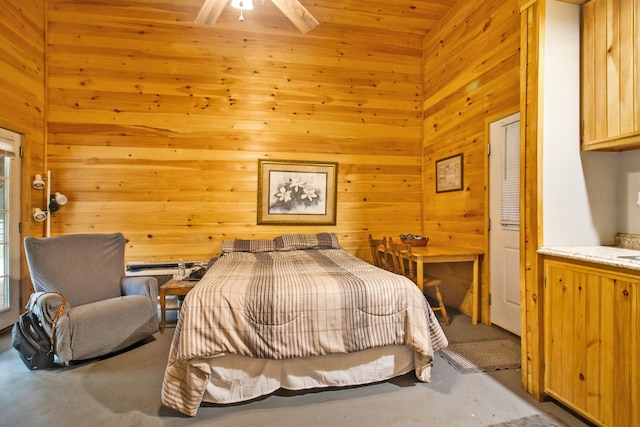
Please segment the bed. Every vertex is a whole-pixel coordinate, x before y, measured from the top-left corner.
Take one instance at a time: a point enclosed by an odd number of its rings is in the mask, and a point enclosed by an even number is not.
[[[415,284],[407,278],[378,268],[352,255],[340,247],[337,237],[332,233],[282,235],[272,240],[223,240],[221,255],[211,260],[208,271],[184,299],[172,341],[161,393],[163,405],[194,417],[202,403],[229,404],[253,399],[280,389],[299,390],[320,387],[359,385],[385,380],[414,370],[419,381],[429,382],[435,352],[447,346],[447,339],[426,300]]]

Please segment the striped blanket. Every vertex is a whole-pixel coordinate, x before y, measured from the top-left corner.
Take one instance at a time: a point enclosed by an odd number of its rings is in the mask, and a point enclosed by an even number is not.
[[[426,300],[413,282],[401,276],[379,269],[340,249],[311,249],[223,253],[184,300],[172,344],[162,392],[163,403],[190,415],[195,415],[193,394],[203,396],[207,372],[197,372],[199,364],[191,362],[227,354],[235,354],[256,358],[283,359],[355,352],[369,348],[401,344],[414,348],[417,377],[428,382],[434,351],[447,346],[447,340]]]

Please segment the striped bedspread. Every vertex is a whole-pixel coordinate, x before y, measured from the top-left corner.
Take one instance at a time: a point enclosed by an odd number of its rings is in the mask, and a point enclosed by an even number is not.
[[[194,415],[199,402],[193,397],[204,393],[207,373],[198,370],[198,361],[230,353],[258,358],[282,359],[355,352],[369,348],[399,344],[409,346],[415,350],[416,374],[421,381],[428,381],[434,352],[447,345],[447,340],[432,310],[415,284],[404,277],[379,269],[340,249],[314,249],[305,250],[223,253],[184,300],[172,344],[162,392],[163,404]]]

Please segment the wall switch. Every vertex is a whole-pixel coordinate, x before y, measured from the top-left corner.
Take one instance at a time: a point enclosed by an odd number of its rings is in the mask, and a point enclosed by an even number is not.
[[[638,192],[638,198],[636,203],[639,208],[640,206],[640,192]]]

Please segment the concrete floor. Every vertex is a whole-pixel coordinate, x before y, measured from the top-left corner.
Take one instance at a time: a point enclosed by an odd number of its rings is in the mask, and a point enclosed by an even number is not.
[[[169,325],[164,334],[157,333],[150,340],[128,351],[106,358],[68,368],[46,371],[27,371],[11,344],[10,330],[0,333],[0,423],[4,427],[23,426],[200,426],[258,426],[262,427],[313,426],[486,426],[539,413],[549,414],[569,427],[585,426],[585,424],[553,402],[538,403],[521,390],[520,369],[514,369],[486,373],[460,374],[440,356],[435,357],[431,383],[418,382],[413,373],[385,382],[350,388],[300,392],[281,392],[250,402],[226,406],[202,406],[196,417],[189,418],[161,405],[160,391],[176,314],[169,314]],[[470,324],[468,316],[453,312],[451,326],[442,326],[451,342],[473,339],[518,338],[498,328]]]

